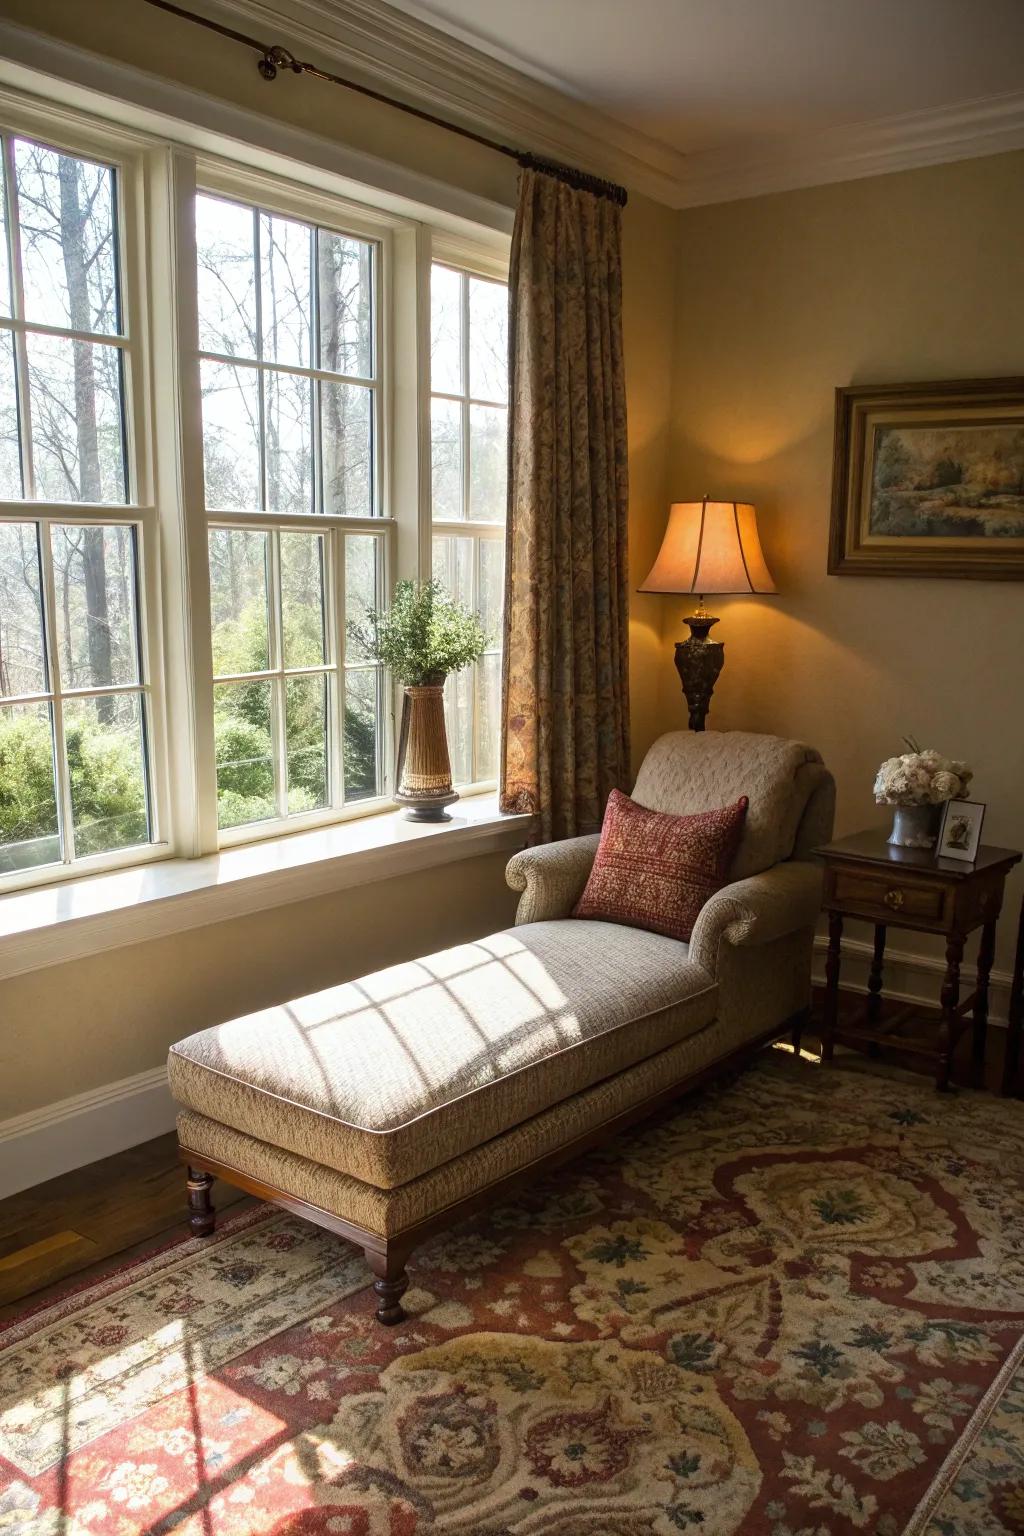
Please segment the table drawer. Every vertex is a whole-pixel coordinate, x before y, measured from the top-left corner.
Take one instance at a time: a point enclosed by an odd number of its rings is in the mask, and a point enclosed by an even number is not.
[[[940,923],[943,917],[945,894],[943,887],[899,877],[895,872],[891,875],[838,869],[833,876],[833,904],[841,909],[856,910],[881,922],[905,920],[927,923]]]

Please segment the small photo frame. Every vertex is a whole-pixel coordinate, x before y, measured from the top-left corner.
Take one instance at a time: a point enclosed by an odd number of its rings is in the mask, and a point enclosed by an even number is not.
[[[944,808],[936,851],[938,857],[974,862],[979,848],[986,804],[953,799],[947,802]]]

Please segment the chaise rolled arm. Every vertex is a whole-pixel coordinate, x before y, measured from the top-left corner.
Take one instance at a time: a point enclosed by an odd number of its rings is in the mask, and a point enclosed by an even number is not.
[[[819,865],[805,861],[790,861],[777,864],[765,872],[727,885],[710,898],[701,911],[692,931],[689,958],[713,976],[718,974],[721,945],[754,946],[768,943],[801,929],[814,927],[820,910],[823,875]]]
[[[525,849],[513,856],[506,868],[506,882],[513,891],[522,893],[516,912],[515,925],[569,917],[582,895],[591,871],[601,835],[596,833]]]

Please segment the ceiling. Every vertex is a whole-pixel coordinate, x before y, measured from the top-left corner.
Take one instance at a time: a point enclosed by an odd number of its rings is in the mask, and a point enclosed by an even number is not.
[[[513,0],[390,0],[394,6],[685,155],[722,151],[774,137],[807,138],[819,132],[1021,92],[1024,81],[1024,0]]]

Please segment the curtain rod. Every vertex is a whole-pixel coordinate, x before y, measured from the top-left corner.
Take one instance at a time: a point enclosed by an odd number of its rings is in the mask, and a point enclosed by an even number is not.
[[[341,76],[299,59],[288,49],[280,45],[266,43],[247,34],[195,13],[169,0],[143,0],[148,4],[178,18],[207,29],[258,53],[257,68],[264,81],[270,82],[276,79],[280,70],[306,75],[353,91],[451,133],[458,135],[494,152],[513,159],[523,168],[537,170],[556,178],[579,190],[586,191],[624,206],[627,200],[626,190],[616,184],[579,170],[512,147],[473,130],[440,117],[354,80]]]

